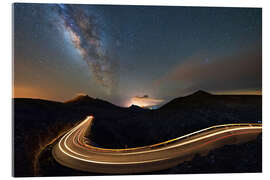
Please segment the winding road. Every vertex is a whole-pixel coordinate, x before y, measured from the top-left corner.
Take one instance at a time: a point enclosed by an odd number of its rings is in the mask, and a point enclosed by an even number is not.
[[[64,135],[54,147],[52,152],[53,156],[60,164],[77,170],[97,173],[116,174],[130,174],[155,171],[169,168],[181,163],[182,162],[190,160],[197,154],[206,155],[210,150],[229,144],[237,144],[255,139],[262,131],[262,124],[230,124],[214,126],[164,142],[152,145],[135,148],[121,149],[105,149],[92,146],[87,143],[87,138],[84,137],[85,132],[89,129],[94,118],[93,116],[88,116],[87,118]]]

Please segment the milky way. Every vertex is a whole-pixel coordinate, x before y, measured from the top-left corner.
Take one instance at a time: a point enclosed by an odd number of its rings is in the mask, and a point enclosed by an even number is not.
[[[78,93],[83,93],[93,97],[100,98],[121,106],[128,106],[135,101],[146,106],[146,102],[165,103],[174,98],[189,94],[201,89],[213,93],[260,92],[262,88],[262,59],[261,55],[262,47],[262,8],[231,8],[148,6],[134,6],[71,4],[52,4],[14,3],[14,87],[15,97],[25,97],[66,101]]]
[[[102,35],[101,30],[96,19],[94,15],[90,15],[81,8],[77,6],[58,4],[58,13],[62,20],[63,26],[67,32],[68,31],[73,43],[74,47],[79,50],[81,55],[88,65],[94,77],[99,84],[103,86],[109,95],[116,86],[116,78],[114,74],[114,62],[112,62],[107,50],[104,44],[106,43]]]

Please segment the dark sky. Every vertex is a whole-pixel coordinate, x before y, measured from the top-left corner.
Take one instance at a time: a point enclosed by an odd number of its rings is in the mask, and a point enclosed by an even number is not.
[[[146,105],[152,105],[167,101],[173,98],[186,95],[200,89],[215,93],[252,94],[260,93],[262,88],[262,46],[262,13],[260,8],[221,8],[134,6],[70,5],[60,4],[26,4],[16,3],[14,9],[14,96],[48,99],[59,101],[65,101],[81,93],[94,97],[101,98],[122,106],[127,106],[131,104]]]

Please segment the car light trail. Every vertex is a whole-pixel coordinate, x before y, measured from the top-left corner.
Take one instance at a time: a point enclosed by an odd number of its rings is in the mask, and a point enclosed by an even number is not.
[[[62,137],[58,143],[53,149],[53,157],[62,165],[79,170],[91,172],[104,173],[130,173],[147,172],[155,170],[159,170],[173,166],[182,162],[188,157],[192,157],[194,154],[199,153],[207,152],[211,149],[214,149],[226,144],[232,144],[247,141],[256,138],[262,131],[262,124],[231,124],[214,126],[197,131],[174,139],[153,145],[133,148],[121,149],[106,149],[92,146],[84,143],[83,140],[85,132],[92,122],[94,118],[93,116],[89,116],[78,125],[72,129]],[[229,143],[223,139],[230,140]]]

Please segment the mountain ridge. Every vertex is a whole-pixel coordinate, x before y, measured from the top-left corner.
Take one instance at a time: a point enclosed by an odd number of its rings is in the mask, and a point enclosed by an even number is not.
[[[235,102],[240,101],[245,99],[247,100],[253,98],[246,98],[249,97],[254,97],[253,99],[261,98],[263,96],[261,95],[237,95],[239,94],[233,95],[220,95],[212,94],[206,91],[200,90],[198,90],[193,93],[188,95],[175,98],[160,107],[159,109],[177,108],[177,106],[191,105],[202,104],[208,104],[214,102],[212,101],[219,102],[233,101]],[[33,102],[38,102],[53,103],[71,105],[80,106],[95,106],[103,108],[123,108],[132,110],[136,110],[145,109],[136,105],[132,105],[128,107],[122,107],[114,104],[108,101],[102,99],[90,97],[89,95],[78,95],[73,98],[63,102],[56,101],[37,98],[12,98],[16,101]]]

